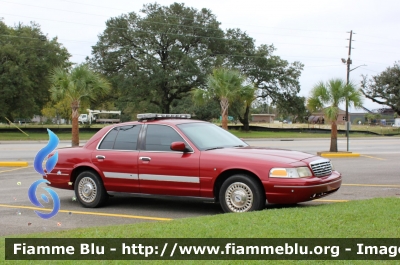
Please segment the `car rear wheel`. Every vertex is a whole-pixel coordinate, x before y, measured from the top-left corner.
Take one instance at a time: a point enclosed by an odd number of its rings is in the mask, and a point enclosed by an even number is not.
[[[102,206],[108,199],[108,195],[101,181],[99,176],[95,173],[91,171],[85,171],[80,173],[77,178],[75,182],[75,192],[77,200],[86,208],[93,208]]]
[[[247,212],[251,211],[260,210],[265,207],[265,196],[262,187],[255,180],[248,176],[244,175],[234,175],[225,180],[221,187],[219,194],[219,199],[222,209],[226,212]]]

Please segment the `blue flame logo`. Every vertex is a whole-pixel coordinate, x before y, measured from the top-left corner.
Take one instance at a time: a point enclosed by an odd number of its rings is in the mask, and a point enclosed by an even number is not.
[[[34,167],[37,172],[42,175],[47,175],[44,171],[42,164],[45,159],[57,146],[59,142],[58,138],[51,130],[47,129],[49,136],[49,141],[47,145],[38,152],[34,160]],[[50,195],[52,199],[53,203],[53,210],[49,213],[45,214],[38,211],[34,211],[38,216],[44,219],[48,219],[51,218],[57,214],[60,208],[60,201],[58,196],[56,192],[49,188],[44,188]],[[35,206],[39,207],[44,208],[44,207],[38,200],[36,196],[36,190],[38,186],[42,183],[49,183],[46,179],[41,179],[34,182],[31,186],[28,191],[28,196],[30,200]],[[55,152],[53,156],[48,159],[46,163],[46,171],[49,172],[54,168],[58,160],[58,152]],[[49,202],[48,196],[41,194],[41,198],[47,203]]]
[[[46,174],[43,169],[42,164],[45,159],[57,146],[59,142],[58,138],[51,130],[47,129],[49,136],[49,143],[43,148],[38,152],[34,160],[34,167],[37,172],[42,175],[46,175]],[[55,152],[55,153],[52,157],[47,160],[46,164],[46,168],[47,172],[51,172],[51,171],[55,166],[58,160],[58,152]]]

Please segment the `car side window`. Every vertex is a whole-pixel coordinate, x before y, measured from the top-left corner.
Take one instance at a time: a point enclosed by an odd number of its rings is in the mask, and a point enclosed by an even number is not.
[[[116,136],[117,136],[119,127],[115,127],[110,131],[109,132],[104,138],[102,142],[99,147],[99,149],[113,149],[114,144]]]
[[[149,124],[147,127],[145,145],[145,151],[171,151],[170,147],[171,143],[179,141],[181,142],[185,142],[183,138],[172,128],[168,126],[162,125],[153,125]]]
[[[137,150],[137,144],[138,136],[142,125],[128,125],[124,126],[116,127],[108,133],[106,137],[103,140],[98,149],[106,149],[127,150]]]
[[[117,136],[115,142],[113,149],[122,150],[136,150],[137,148],[137,144],[138,136],[140,131],[141,125],[128,125],[130,126],[125,126],[119,127],[119,131]]]

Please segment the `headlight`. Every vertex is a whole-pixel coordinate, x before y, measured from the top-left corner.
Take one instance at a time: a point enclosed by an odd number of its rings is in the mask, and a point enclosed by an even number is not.
[[[313,175],[308,167],[299,167],[297,168],[272,168],[270,172],[269,177],[274,178],[299,178],[310,177]]]
[[[297,170],[298,173],[300,178],[307,177],[311,177],[312,175],[312,173],[308,167],[298,167]]]

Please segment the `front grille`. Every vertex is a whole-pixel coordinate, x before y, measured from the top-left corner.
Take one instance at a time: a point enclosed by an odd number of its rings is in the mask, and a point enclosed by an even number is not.
[[[330,161],[326,159],[319,159],[321,160],[314,161],[310,163],[311,168],[315,176],[319,177],[328,175],[332,173],[332,167]]]

